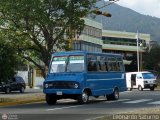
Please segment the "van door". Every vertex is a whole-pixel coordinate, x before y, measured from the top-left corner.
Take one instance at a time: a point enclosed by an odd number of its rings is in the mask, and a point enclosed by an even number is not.
[[[135,88],[136,84],[136,74],[131,74],[131,88]]]

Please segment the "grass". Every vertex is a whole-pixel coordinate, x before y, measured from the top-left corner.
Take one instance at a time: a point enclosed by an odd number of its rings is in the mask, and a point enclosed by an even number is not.
[[[41,93],[36,93],[38,94],[30,95],[24,95],[26,94],[19,96],[17,96],[13,98],[0,98],[0,106],[7,106],[14,105],[23,104],[35,102],[40,102],[45,100],[45,95]]]

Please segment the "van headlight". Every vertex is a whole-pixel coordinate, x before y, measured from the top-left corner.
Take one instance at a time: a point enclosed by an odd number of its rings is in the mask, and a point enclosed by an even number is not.
[[[148,81],[144,81],[145,84],[149,82]]]
[[[44,88],[48,88],[49,86],[47,82],[44,86]]]
[[[79,87],[78,83],[75,83],[74,85],[74,89],[75,87],[76,89],[79,88]]]

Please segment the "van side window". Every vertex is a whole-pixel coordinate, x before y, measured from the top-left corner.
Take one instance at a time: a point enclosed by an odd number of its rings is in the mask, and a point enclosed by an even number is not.
[[[88,55],[87,58],[87,62],[88,66],[87,64],[88,71],[97,71],[97,63],[96,56],[92,55]]]
[[[98,70],[98,71],[102,71],[103,72],[107,71],[107,66],[106,65],[108,64],[105,63],[106,59],[105,61],[106,57],[104,56],[97,56]]]

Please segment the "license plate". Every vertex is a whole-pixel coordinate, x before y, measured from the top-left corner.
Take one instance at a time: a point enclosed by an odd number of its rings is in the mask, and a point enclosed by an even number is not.
[[[56,94],[58,95],[62,95],[62,91],[57,91]]]

